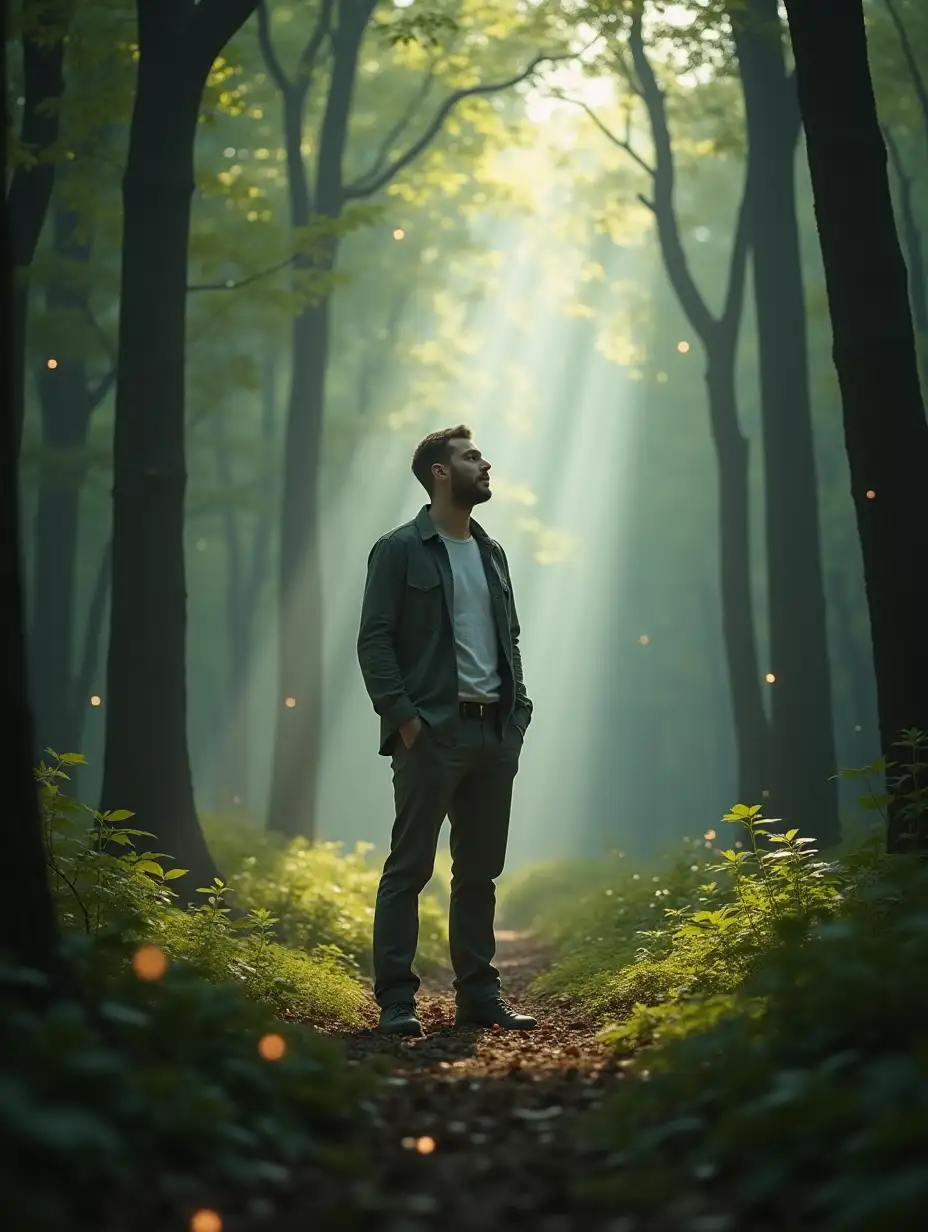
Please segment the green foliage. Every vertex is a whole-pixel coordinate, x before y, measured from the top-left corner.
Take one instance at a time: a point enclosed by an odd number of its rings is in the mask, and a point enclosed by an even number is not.
[[[278,835],[260,830],[243,819],[226,815],[204,817],[204,829],[218,864],[225,870],[237,901],[254,912],[263,911],[273,918],[277,936],[288,946],[340,954],[346,962],[369,974],[372,920],[380,868],[371,858],[373,846],[362,842],[347,852],[340,843],[329,842],[310,845],[302,838],[287,840]],[[421,971],[434,970],[447,960],[446,913],[432,895],[424,895],[420,902],[420,935],[417,965]]]
[[[181,1226],[177,1212],[204,1205],[244,1209],[286,1184],[295,1165],[343,1169],[351,1165],[350,1134],[364,1080],[345,1065],[336,1046],[311,1030],[282,1025],[233,986],[209,984],[190,964],[172,965],[162,980],[146,983],[132,975],[124,942],[74,935],[69,955],[86,977],[91,970],[100,1000],[94,1012],[70,1003],[55,1005],[47,1015],[23,1006],[22,986],[40,981],[36,974],[0,966],[0,1179],[6,1225],[20,1232],[64,1232],[83,1227],[124,1226]],[[281,1036],[287,1049],[283,1058],[272,1062],[260,1056],[258,1044],[268,1032]],[[101,986],[100,951],[105,944],[122,961],[109,964]],[[34,1184],[41,1176],[54,1178],[54,1184]]]
[[[738,993],[664,1008],[653,1024],[658,1046],[642,1053],[619,1103],[609,1110],[601,1126],[609,1172],[593,1185],[601,1200],[628,1213],[649,1211],[658,1200],[675,1227],[731,1229],[757,1225],[773,1228],[813,1227],[836,1232],[904,1232],[922,1227],[928,1191],[928,1062],[922,1026],[928,1007],[928,992],[918,974],[928,961],[928,872],[914,861],[899,859],[866,863],[846,882],[838,913],[811,926],[781,931],[779,943],[766,949]],[[667,1194],[677,1194],[667,1211]]]
[[[104,814],[91,810],[61,790],[69,778],[66,768],[84,763],[82,755],[49,752],[52,760],[37,769],[47,862],[62,926],[96,938],[116,934],[131,943],[153,942],[171,958],[188,962],[202,976],[214,982],[235,982],[248,996],[289,1017],[314,1021],[357,1021],[363,997],[356,966],[339,945],[346,938],[334,928],[312,935],[306,929],[298,949],[288,948],[277,939],[278,918],[261,903],[235,914],[227,901],[230,887],[219,881],[208,887],[196,887],[199,903],[189,911],[177,910],[175,885],[186,871],[168,865],[168,857],[155,850],[139,850],[135,843],[153,835],[124,825],[133,815],[123,810]],[[324,914],[330,883],[325,881],[318,887],[319,915]]]

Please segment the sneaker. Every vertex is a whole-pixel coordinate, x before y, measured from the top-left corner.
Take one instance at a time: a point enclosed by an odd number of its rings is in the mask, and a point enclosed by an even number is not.
[[[423,1034],[421,1023],[416,1014],[414,1002],[392,1004],[382,1008],[377,1029],[379,1033],[386,1035],[413,1036],[419,1037]]]

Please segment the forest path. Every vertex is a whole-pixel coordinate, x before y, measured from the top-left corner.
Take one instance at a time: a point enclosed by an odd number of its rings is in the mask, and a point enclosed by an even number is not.
[[[365,1139],[374,1165],[357,1194],[366,1212],[360,1226],[373,1232],[505,1232],[530,1228],[534,1232],[569,1232],[622,1225],[578,1210],[569,1192],[591,1162],[576,1142],[577,1121],[614,1092],[623,1071],[615,1056],[597,1043],[595,1026],[567,1004],[539,1001],[526,993],[532,978],[549,964],[550,954],[528,934],[500,932],[497,957],[506,999],[537,1017],[539,1026],[532,1032],[453,1030],[454,1002],[447,985],[424,984],[417,1002],[426,1035],[420,1040],[390,1041],[368,1030],[343,1034],[351,1060],[383,1057],[391,1069],[385,1087],[369,1100]],[[289,1210],[276,1223],[290,1229],[328,1226],[317,1204]],[[371,1025],[376,1021],[376,1007],[371,1004]]]

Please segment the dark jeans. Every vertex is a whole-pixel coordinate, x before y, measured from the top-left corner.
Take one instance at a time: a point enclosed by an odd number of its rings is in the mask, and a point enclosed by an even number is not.
[[[418,941],[418,896],[432,876],[439,833],[446,816],[450,819],[452,871],[449,929],[450,950],[457,1004],[473,1004],[499,995],[499,973],[492,964],[495,953],[495,880],[503,870],[508,835],[512,787],[518,768],[522,738],[513,724],[489,717],[460,719],[457,740],[453,746],[440,745],[425,724],[409,751],[398,737],[392,761],[396,818],[376,901],[373,942],[374,992],[380,1007],[413,1000],[421,982],[411,969]]]

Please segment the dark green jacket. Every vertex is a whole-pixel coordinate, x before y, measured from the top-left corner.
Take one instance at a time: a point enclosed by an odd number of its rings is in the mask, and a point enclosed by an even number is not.
[[[366,688],[381,722],[380,754],[390,755],[398,727],[418,714],[428,724],[439,743],[454,744],[459,713],[457,663],[453,629],[453,577],[447,550],[429,515],[429,506],[423,506],[416,518],[382,537],[370,552],[358,641],[358,657]],[[505,721],[514,723],[524,732],[531,719],[532,705],[525,690],[519,644],[520,631],[505,552],[476,522],[470,524],[481,554],[491,596],[500,647],[501,712]]]

